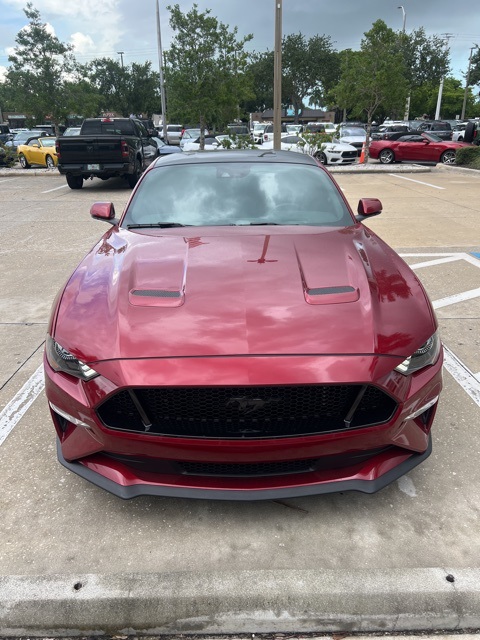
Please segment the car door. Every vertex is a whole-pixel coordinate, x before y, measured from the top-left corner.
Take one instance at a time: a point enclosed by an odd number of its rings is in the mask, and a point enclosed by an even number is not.
[[[40,143],[38,139],[33,139],[28,142],[28,150],[27,161],[33,164],[44,164],[43,157],[41,150]]]
[[[396,143],[395,156],[398,161],[425,161],[425,140],[422,136],[416,135],[411,135],[407,136],[403,136],[398,139]]]
[[[144,162],[145,166],[148,166],[157,156],[158,152],[158,148],[155,142],[149,135],[145,127],[141,122],[137,121],[135,124],[137,128],[142,143]]]

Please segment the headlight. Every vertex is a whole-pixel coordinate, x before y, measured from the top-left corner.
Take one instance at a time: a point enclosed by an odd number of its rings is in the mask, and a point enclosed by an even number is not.
[[[55,371],[65,373],[86,381],[88,381],[100,375],[94,370],[74,356],[55,341],[49,334],[46,341],[46,356],[50,365]]]
[[[435,363],[440,352],[441,346],[441,341],[437,332],[436,332],[418,349],[411,356],[407,358],[399,365],[394,369],[397,371],[405,375],[409,375],[426,367]]]

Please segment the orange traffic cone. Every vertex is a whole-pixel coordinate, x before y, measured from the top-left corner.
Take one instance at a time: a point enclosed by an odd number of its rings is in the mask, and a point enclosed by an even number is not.
[[[364,142],[362,146],[361,155],[360,154],[359,162],[360,164],[365,163],[366,159],[365,160],[366,142]]]

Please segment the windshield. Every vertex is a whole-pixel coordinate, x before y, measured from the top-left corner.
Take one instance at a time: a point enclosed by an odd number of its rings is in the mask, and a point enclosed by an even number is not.
[[[353,220],[344,201],[329,176],[317,167],[300,164],[248,162],[209,162],[194,164],[160,166],[148,173],[140,184],[129,205],[122,226],[168,223],[199,226],[267,224],[343,226],[353,225]]]
[[[95,120],[85,120],[80,131],[82,135],[123,135],[121,134],[130,135],[135,134],[134,123],[129,119],[121,120],[107,119],[99,119]]]
[[[446,142],[441,137],[436,134],[430,132],[426,133],[424,131],[423,136],[424,137],[433,142]]]
[[[342,137],[349,136],[353,136],[366,137],[366,133],[364,129],[360,128],[349,127],[347,128],[342,128],[341,131],[341,135]]]

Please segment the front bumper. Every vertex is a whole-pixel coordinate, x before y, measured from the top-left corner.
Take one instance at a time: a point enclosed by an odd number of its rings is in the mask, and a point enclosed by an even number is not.
[[[232,486],[225,488],[217,488],[213,486],[183,486],[172,483],[134,482],[130,484],[123,484],[109,477],[111,470],[95,461],[92,465],[79,462],[67,462],[63,456],[59,440],[57,438],[57,454],[59,462],[67,469],[103,489],[122,499],[131,499],[136,497],[145,496],[244,501],[253,501],[282,499],[349,491],[354,491],[372,494],[384,488],[419,465],[431,454],[432,448],[431,436],[429,436],[427,449],[422,453],[414,453],[410,455],[398,454],[397,464],[381,475],[376,476],[385,460],[371,461],[368,467],[360,471],[352,470],[347,476],[342,469],[343,476],[329,481],[312,478],[307,483],[297,480],[298,484],[264,488],[236,488]]]
[[[100,376],[87,383],[53,371],[45,359],[46,392],[59,441],[58,458],[64,466],[78,475],[122,498],[150,495],[240,500],[256,500],[319,494],[350,490],[372,493],[384,487],[426,459],[431,447],[430,431],[442,385],[442,357],[432,366],[407,378],[386,368],[380,359],[335,357],[330,358],[292,357],[264,359],[267,368],[262,370],[262,358],[193,359],[176,370],[179,378],[172,378],[172,371],[164,360],[160,368],[155,360],[105,364]],[[194,437],[148,432],[121,431],[106,427],[98,417],[98,406],[125,388],[138,387],[145,380],[157,387],[168,385],[185,388],[207,378],[213,387],[231,384],[227,372],[235,372],[235,382],[270,385],[282,380],[287,385],[322,384],[327,370],[334,374],[333,381],[338,382],[343,371],[345,385],[365,380],[365,371],[376,372],[371,382],[395,399],[397,407],[392,417],[382,423],[352,428],[342,431],[271,437],[216,439],[211,436]],[[314,461],[307,471],[301,463]],[[223,465],[230,465],[230,470],[224,473]],[[261,471],[250,472],[258,464]],[[240,466],[244,475],[235,472]]]

